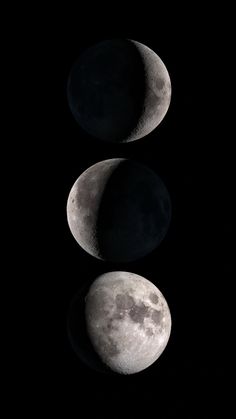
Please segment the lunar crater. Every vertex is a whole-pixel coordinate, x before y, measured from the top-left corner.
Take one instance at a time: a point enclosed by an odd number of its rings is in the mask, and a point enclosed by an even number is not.
[[[156,86],[158,91],[163,89],[163,88],[165,85],[165,80],[161,78],[157,78],[156,81]]]
[[[153,301],[154,304],[158,304],[159,300],[159,296],[158,298],[157,294],[153,293],[151,293],[150,292],[149,297],[152,303]]]

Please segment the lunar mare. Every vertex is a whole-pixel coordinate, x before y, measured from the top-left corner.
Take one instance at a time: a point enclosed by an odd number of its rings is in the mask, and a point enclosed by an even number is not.
[[[137,140],[147,135],[157,127],[165,116],[169,107],[171,98],[171,81],[166,67],[160,57],[152,50],[139,42],[127,39],[115,39],[102,42],[90,48],[81,55],[72,68],[68,80],[67,93],[69,106],[75,119],[85,131],[97,138],[111,142],[128,142]]]
[[[122,262],[135,260],[147,254],[160,244],[168,230],[171,217],[171,203],[168,191],[158,175],[145,166],[127,159],[111,159],[96,163],[81,174],[74,184],[69,194],[67,205],[67,218],[70,229],[75,239],[84,250],[93,256],[100,259]]]
[[[170,337],[171,327],[171,317],[168,305],[164,297],[158,288],[152,283],[146,279],[138,275],[127,272],[118,271],[104,274],[97,278],[90,288],[86,298],[85,314],[88,333],[95,350],[105,364],[112,370],[118,373],[125,374],[132,374],[143,370],[155,362],[160,356],[164,350]]]

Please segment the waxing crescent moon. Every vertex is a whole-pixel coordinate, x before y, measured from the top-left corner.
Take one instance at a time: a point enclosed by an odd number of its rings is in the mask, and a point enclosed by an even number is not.
[[[74,238],[85,251],[98,259],[122,262],[132,261],[144,256],[156,248],[164,238],[168,230],[171,217],[171,203],[169,194],[164,184],[157,174],[145,166],[132,160],[116,158],[99,162],[89,168],[79,176],[70,191],[67,203],[67,218],[69,227]]]
[[[125,39],[115,39],[102,42],[88,49],[85,53],[81,55],[72,68],[68,79],[67,94],[69,106],[74,117],[84,130],[93,136],[109,142],[128,142],[138,140],[151,132],[158,126],[165,116],[169,107],[171,98],[171,83],[168,71],[162,60],[155,52],[145,45],[136,41]]]
[[[171,317],[168,305],[162,293],[153,283],[142,277],[133,273],[117,271],[105,273],[96,279],[90,288],[86,298],[85,314],[88,333],[95,350],[104,364],[108,366],[112,371],[122,374],[133,374],[142,371],[154,363],[160,356],[164,350],[170,337],[171,327]]]

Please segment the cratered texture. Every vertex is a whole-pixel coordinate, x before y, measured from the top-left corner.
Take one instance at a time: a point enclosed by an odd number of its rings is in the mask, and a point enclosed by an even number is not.
[[[96,258],[113,261],[124,262],[135,260],[147,254],[159,245],[167,233],[171,217],[171,204],[169,194],[165,186],[157,174],[145,166],[128,159],[111,159],[97,163],[89,168],[76,180],[69,194],[67,205],[67,218],[70,229],[74,237],[81,247]]]
[[[106,141],[117,142],[130,142],[146,136],[160,124],[168,109],[171,97],[171,84],[168,72],[160,57],[152,50],[146,46],[138,42],[126,39],[115,39],[102,42],[90,48],[83,54],[79,58],[72,68],[68,81],[67,93],[70,109],[77,122],[91,135]]]
[[[86,321],[88,334],[96,352],[102,360],[112,371],[123,374],[131,374],[136,373],[145,369],[154,363],[160,356],[164,350],[170,337],[171,327],[171,317],[169,308],[164,297],[158,288],[152,283],[146,279],[133,273],[117,271],[104,274],[97,278],[90,288],[86,298]]]

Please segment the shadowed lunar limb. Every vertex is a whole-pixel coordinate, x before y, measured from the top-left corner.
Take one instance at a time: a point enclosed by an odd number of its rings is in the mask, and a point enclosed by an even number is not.
[[[88,291],[90,283],[88,284],[84,284],[73,298],[70,304],[67,317],[67,331],[69,340],[72,347],[74,351],[83,364],[98,372],[103,373],[110,374],[111,370],[103,363],[98,355],[95,351],[88,335],[85,316],[85,301],[86,295]],[[101,313],[101,306],[99,302],[94,301],[94,307]],[[104,311],[104,315],[108,314],[108,312]],[[111,354],[111,347],[110,352]],[[108,328],[109,331],[109,325]]]

